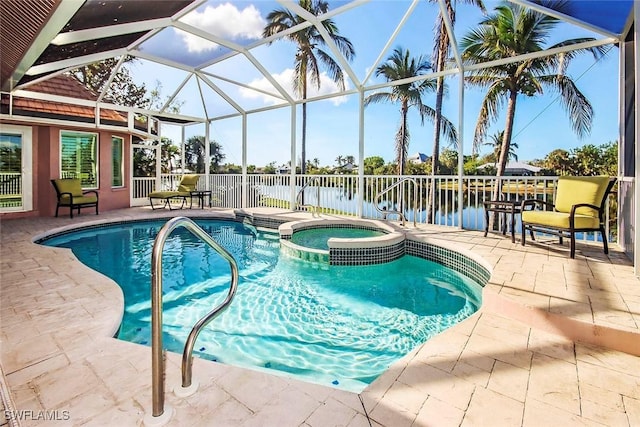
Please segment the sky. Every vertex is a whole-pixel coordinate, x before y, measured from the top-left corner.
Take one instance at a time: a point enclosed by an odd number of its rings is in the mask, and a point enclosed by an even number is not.
[[[283,99],[266,93],[278,94],[273,86],[244,55],[236,55],[219,62],[215,60],[229,53],[228,49],[177,29],[166,29],[139,47],[146,55],[193,66],[209,65],[204,68],[210,81],[229,98],[230,103],[205,84],[200,84],[193,78],[184,83],[187,73],[146,59],[134,62],[130,69],[135,81],[153,88],[160,82],[163,98],[175,94],[181,105],[180,114],[202,117],[218,117],[236,113],[233,103],[246,110],[253,110],[280,104],[285,108],[249,114],[247,120],[247,163],[262,167],[268,163],[285,164],[291,159],[291,110]],[[591,102],[595,112],[591,134],[581,140],[571,130],[570,121],[554,92],[533,98],[518,97],[513,142],[519,144],[516,153],[521,161],[537,160],[558,147],[568,150],[587,144],[599,145],[618,139],[618,49],[614,46],[603,59],[597,62],[587,54],[576,57],[566,72]],[[356,53],[349,65],[359,82],[346,78],[346,90],[355,88],[357,83],[370,85],[384,82],[374,74],[379,58],[384,61],[396,46],[408,49],[414,57],[422,55],[429,61],[433,50],[434,24],[438,8],[428,2],[421,2],[410,11],[411,2],[402,0],[375,0],[336,15],[333,19],[341,34],[352,42]],[[309,103],[307,117],[307,160],[318,159],[321,165],[335,165],[336,157],[351,155],[358,159],[359,101],[357,93]],[[181,21],[242,46],[249,46],[261,37],[268,13],[284,6],[272,1],[243,1],[223,2],[211,0],[186,16]],[[364,128],[365,156],[381,156],[388,162],[394,159],[394,140],[400,118],[399,106],[394,104],[371,104],[365,108]],[[249,50],[259,62],[290,94],[295,45],[288,40],[278,40]],[[227,163],[242,164],[242,120],[238,117],[212,121],[209,138],[221,144]],[[476,120],[484,94],[481,90],[466,86],[464,93],[464,115],[462,139],[465,154],[470,154]],[[409,112],[410,155],[419,152],[432,155],[433,125],[427,121],[422,126],[418,112],[412,108]],[[455,31],[458,42],[482,17],[482,13],[474,7],[457,3]],[[447,93],[442,114],[459,127],[459,76],[447,78]],[[573,25],[560,22],[544,46],[549,46],[566,39],[581,37],[603,37]],[[320,90],[312,90],[311,95],[338,93],[337,85],[323,71]],[[176,143],[180,143],[182,132],[178,126],[163,126],[161,132]],[[297,158],[300,157],[301,124],[302,112],[298,106],[296,128]],[[186,138],[206,133],[203,125],[185,127]],[[489,130],[491,135],[504,128],[504,109]],[[424,104],[435,106],[435,94],[426,94]],[[347,1],[329,2],[330,10],[342,7]],[[498,2],[485,0],[486,9],[491,12]],[[229,82],[230,80],[260,89],[256,91]],[[493,149],[481,145],[479,154],[487,154]],[[397,35],[393,43],[387,43],[395,31]]]

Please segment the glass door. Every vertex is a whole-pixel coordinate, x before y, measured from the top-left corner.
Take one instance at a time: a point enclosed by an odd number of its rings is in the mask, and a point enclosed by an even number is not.
[[[32,175],[31,152],[31,127],[3,125],[0,129],[0,212],[23,211],[32,210]]]

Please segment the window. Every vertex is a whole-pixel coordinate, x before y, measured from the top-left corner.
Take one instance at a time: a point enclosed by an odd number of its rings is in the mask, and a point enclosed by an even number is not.
[[[0,135],[0,212],[25,211],[30,211],[32,207],[32,154],[31,150],[32,142],[32,127],[17,126],[2,124]]]
[[[80,178],[82,188],[98,188],[98,141],[97,134],[92,133],[61,131],[61,178]]]
[[[123,181],[123,151],[124,139],[116,136],[112,136],[112,187],[120,187],[124,186]]]

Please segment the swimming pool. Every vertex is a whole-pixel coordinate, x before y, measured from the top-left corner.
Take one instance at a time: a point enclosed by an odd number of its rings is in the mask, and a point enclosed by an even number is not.
[[[292,234],[291,241],[298,245],[315,249],[329,250],[328,238],[364,238],[381,236],[385,234],[381,231],[359,228],[338,228],[324,227],[322,228],[313,228],[296,231]]]
[[[412,256],[405,256],[393,262],[369,266],[332,266],[304,261],[280,255],[279,234],[262,232],[237,222],[216,220],[196,221],[237,259],[240,272],[239,291],[230,307],[204,329],[196,343],[195,354],[201,357],[239,366],[280,372],[313,382],[359,392],[397,360],[434,335],[467,317],[477,310],[480,299],[480,286],[468,277],[433,262]],[[127,223],[79,231],[48,239],[44,244],[70,248],[81,262],[113,279],[122,287],[125,297],[125,310],[119,338],[146,345],[150,344],[150,261],[154,238],[165,221]],[[179,227],[167,241],[163,258],[164,342],[168,350],[180,353],[192,325],[225,298],[228,289],[230,273],[228,263],[187,231]]]

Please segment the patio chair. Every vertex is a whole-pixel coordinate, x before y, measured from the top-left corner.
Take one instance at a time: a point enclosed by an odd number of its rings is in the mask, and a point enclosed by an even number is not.
[[[568,176],[558,178],[555,200],[555,204],[537,199],[523,200],[521,207],[522,237],[521,242],[524,247],[526,238],[526,230],[529,230],[531,238],[535,240],[534,231],[542,232],[559,236],[559,243],[563,244],[563,237],[567,235],[570,239],[570,257],[575,259],[575,234],[579,232],[599,231],[603,240],[604,253],[608,255],[608,246],[604,220],[605,207],[607,198],[616,180],[607,176],[574,177]],[[548,210],[535,210],[539,208],[544,207]]]
[[[83,191],[81,187],[81,183],[80,179],[74,178],[63,178],[61,179],[52,179],[51,182],[57,194],[57,201],[55,217],[58,217],[58,212],[60,207],[68,207],[70,210],[70,218],[73,218],[73,210],[77,208],[78,216],[80,213],[80,209],[86,207],[95,207],[96,215],[98,215],[98,192],[94,190]]]
[[[182,176],[180,183],[179,181],[177,190],[163,191],[155,191],[148,194],[151,207],[153,210],[161,208],[154,207],[153,202],[154,199],[159,199],[164,200],[163,210],[167,205],[171,211],[172,209],[170,201],[173,199],[182,199],[181,210],[184,206],[188,197],[191,198],[191,191],[196,191],[196,187],[200,176],[196,174],[186,174]]]

